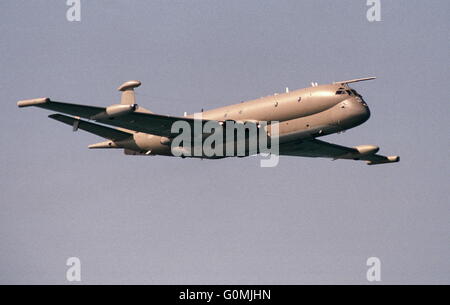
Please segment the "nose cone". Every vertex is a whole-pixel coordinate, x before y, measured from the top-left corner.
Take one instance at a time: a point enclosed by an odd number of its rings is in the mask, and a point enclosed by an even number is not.
[[[350,98],[342,102],[340,107],[342,112],[340,112],[340,116],[343,118],[340,120],[341,124],[348,128],[354,127],[363,123],[369,119],[370,115],[370,111],[367,105],[359,99],[354,98]]]
[[[370,117],[370,111],[368,107],[365,103],[363,104],[361,100],[356,100],[358,99],[354,98],[350,101],[349,106],[350,114],[355,121],[359,122],[359,124],[361,124],[368,120]]]

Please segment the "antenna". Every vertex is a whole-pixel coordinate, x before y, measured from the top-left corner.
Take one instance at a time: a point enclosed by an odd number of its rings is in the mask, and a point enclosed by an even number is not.
[[[372,80],[377,78],[375,77],[365,77],[367,78],[362,78],[354,79],[343,81],[337,82],[333,82],[333,84],[340,84],[342,85],[352,83],[363,81]]]

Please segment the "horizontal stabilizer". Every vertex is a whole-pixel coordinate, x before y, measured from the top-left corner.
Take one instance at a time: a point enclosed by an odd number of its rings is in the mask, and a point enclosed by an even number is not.
[[[132,136],[132,134],[112,128],[92,123],[72,117],[59,114],[53,114],[48,117],[64,123],[68,125],[75,126],[78,128],[97,135],[104,138],[109,139],[113,141],[118,141],[126,139]]]
[[[49,98],[45,97],[47,98],[37,98],[33,99],[23,100],[17,102],[18,107],[22,108],[23,107],[35,106],[38,105],[47,103],[49,100]]]

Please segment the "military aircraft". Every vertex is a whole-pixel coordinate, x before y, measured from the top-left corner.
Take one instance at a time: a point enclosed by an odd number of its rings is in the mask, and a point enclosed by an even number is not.
[[[348,147],[326,142],[317,138],[327,135],[341,132],[364,123],[370,116],[370,110],[363,98],[357,91],[348,86],[352,83],[375,79],[375,77],[367,77],[320,85],[313,83],[307,88],[291,91],[286,88],[286,92],[202,112],[200,120],[196,114],[180,116],[171,116],[156,114],[136,104],[134,89],[140,86],[141,82],[134,80],[123,83],[118,89],[121,93],[121,103],[105,107],[81,105],[51,100],[49,97],[18,101],[18,107],[34,106],[70,115],[56,114],[48,115],[53,119],[72,126],[74,131],[81,129],[104,138],[106,141],[90,145],[89,148],[122,148],[127,155],[154,155],[181,156],[173,152],[178,148],[171,145],[174,138],[179,135],[179,131],[174,131],[172,127],[175,122],[183,122],[191,126],[198,123],[215,122],[222,126],[231,122],[239,124],[248,123],[261,128],[260,122],[270,122],[264,128],[269,139],[271,128],[276,124],[278,131],[277,139],[279,147],[278,155],[309,157],[320,157],[333,159],[364,160],[370,165],[398,162],[400,156],[385,156],[377,154],[379,147],[374,145],[363,145]],[[196,157],[186,152],[183,156]],[[202,155],[197,157],[216,158]],[[108,127],[104,125],[111,125],[118,128]]]

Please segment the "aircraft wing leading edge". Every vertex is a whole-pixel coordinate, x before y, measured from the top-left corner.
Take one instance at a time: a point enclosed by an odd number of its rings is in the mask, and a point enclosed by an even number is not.
[[[315,157],[330,158],[334,160],[339,159],[362,160],[367,161],[367,165],[374,165],[378,164],[398,162],[400,158],[397,156],[385,156],[372,153],[362,153],[355,147],[347,147],[315,139],[303,140],[280,144],[280,155],[307,157]]]

